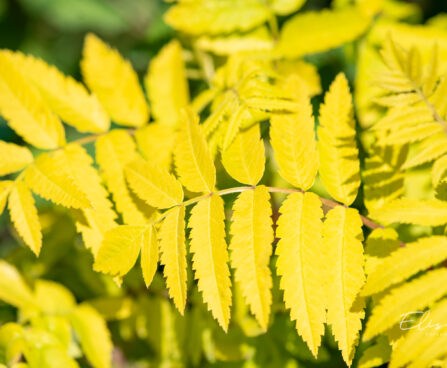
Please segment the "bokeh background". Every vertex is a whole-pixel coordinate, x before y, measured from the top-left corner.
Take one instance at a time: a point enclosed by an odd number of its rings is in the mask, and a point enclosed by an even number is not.
[[[246,321],[243,330],[232,330],[227,336],[215,327],[207,312],[199,311],[185,319],[181,318],[166,299],[153,297],[166,294],[163,280],[158,275],[148,293],[143,285],[139,271],[135,270],[126,278],[123,288],[119,288],[110,278],[92,271],[92,258],[77,235],[69,213],[62,209],[55,209],[40,201],[39,208],[44,235],[44,247],[38,260],[16,237],[6,213],[0,216],[0,256],[17,266],[28,281],[43,278],[57,281],[68,287],[79,301],[94,300],[98,309],[108,316],[114,340],[118,347],[114,353],[114,367],[183,366],[185,361],[202,366],[249,366],[246,361],[257,362],[260,367],[344,367],[343,363],[334,343],[327,336],[319,358],[316,362],[296,333],[294,326],[286,314],[278,314],[268,334],[258,334],[250,319]],[[130,61],[141,77],[145,72],[149,61],[176,33],[163,22],[163,14],[171,4],[158,0],[0,0],[0,48],[18,50],[38,56],[68,74],[80,79],[79,65],[84,37],[87,32],[93,32],[118,49]],[[349,71],[350,65],[339,65],[347,61],[334,51],[325,56],[325,60],[318,63],[324,90],[336,72],[342,69]],[[420,23],[433,16],[447,11],[447,0],[416,0],[411,2],[421,8],[414,13],[412,21]],[[0,302],[0,323],[17,320],[16,309]],[[0,139],[20,143],[19,139],[0,117]],[[308,0],[304,9],[319,9],[332,5],[328,0]],[[196,332],[201,332],[202,342],[198,348]],[[66,132],[69,140],[76,134],[75,130]],[[210,337],[207,346],[206,333],[208,327]]]

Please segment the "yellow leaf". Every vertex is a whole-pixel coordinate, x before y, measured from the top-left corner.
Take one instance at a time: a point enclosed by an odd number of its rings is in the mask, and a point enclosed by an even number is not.
[[[159,256],[159,248],[156,230],[154,226],[149,226],[143,235],[142,247],[141,248],[141,265],[144,281],[147,288],[150,285],[157,269],[157,267]]]
[[[63,126],[57,117],[50,110],[43,100],[36,87],[28,83],[10,58],[8,52],[0,51],[0,112],[7,121],[11,128],[13,129],[29,143],[41,149],[53,149],[63,145],[65,142],[65,135]]]
[[[49,65],[42,60],[29,55],[25,55],[19,52],[10,54],[13,61],[27,79],[31,81],[40,91],[43,98],[54,112],[59,115],[64,122],[73,126],[80,132],[89,132],[98,133],[107,131],[110,126],[110,120],[96,96],[89,94],[85,87],[70,76],[66,76],[55,67]]]
[[[173,175],[155,165],[140,159],[139,159],[132,162],[125,167],[126,178],[132,190],[142,199],[152,206],[160,209],[169,208],[182,203],[183,199],[183,192],[181,184],[176,179]]]
[[[404,321],[419,319],[415,325],[420,328],[410,327],[406,322],[401,326],[404,328],[411,328],[405,336],[393,349],[391,357],[390,368],[397,368],[408,364],[412,367],[418,367],[423,368],[432,366],[434,359],[445,355],[447,344],[445,333],[445,328],[441,327],[447,325],[447,300],[444,299],[437,303],[429,310],[424,313],[422,310],[408,311],[409,314],[403,316]]]
[[[177,127],[181,119],[181,110],[187,107],[189,100],[189,91],[184,62],[182,56],[182,48],[180,44],[177,40],[173,40],[163,47],[155,58],[151,60],[145,80],[145,84],[149,97],[154,117],[161,124]]]
[[[113,130],[113,131],[99,138],[96,142],[96,161],[98,162],[107,186],[113,197],[117,210],[122,214],[125,223],[131,225],[140,225],[145,224],[147,220],[142,211],[140,211],[132,197],[125,180],[124,169],[125,166],[138,158],[134,141],[124,130]]]
[[[26,185],[20,181],[15,183],[11,189],[8,201],[8,206],[11,219],[17,231],[24,241],[36,255],[39,255],[42,244],[42,240],[41,227],[39,221],[38,215],[34,200],[30,191]]]
[[[87,358],[94,368],[110,368],[111,366],[113,344],[111,340],[110,333],[104,320],[94,308],[86,304],[81,304],[69,317],[73,327],[80,341],[83,350]]]
[[[395,324],[401,322],[403,314],[422,310],[446,294],[447,294],[447,269],[441,268],[429,272],[418,278],[404,284],[393,289],[381,299],[379,304],[373,308],[372,313],[368,321],[366,329],[363,338],[368,340],[392,327]]]
[[[401,223],[414,224],[428,226],[439,226],[447,224],[447,203],[439,200],[424,200],[405,198],[399,198],[383,205],[383,206],[371,212],[370,217],[377,220],[381,223],[387,225],[393,223]]]
[[[323,226],[324,262],[327,268],[326,281],[328,301],[327,310],[328,308],[327,321],[332,327],[332,332],[337,342],[346,363],[350,365],[352,361],[362,325],[361,321],[364,317],[365,304],[363,299],[359,297],[359,293],[365,281],[363,266],[363,242],[362,223],[357,210],[338,206],[328,212]]]
[[[174,148],[175,138],[175,130],[171,127],[155,122],[137,130],[135,133],[135,137],[138,148],[146,160],[163,168],[169,171],[171,170],[172,156]]]
[[[7,180],[3,180],[5,181],[0,181],[0,215],[2,214],[5,207],[10,190],[13,184],[13,181]]]
[[[164,17],[167,24],[178,30],[195,35],[199,35],[205,33],[213,34],[226,33],[237,30],[240,31],[245,31],[250,29],[265,22],[270,15],[270,11],[267,6],[255,0],[238,0],[216,1],[201,0],[195,1],[182,2],[171,7]]]
[[[240,131],[236,136],[232,144],[227,149],[222,152],[222,162],[227,172],[236,180],[242,183],[250,185],[255,185],[259,182],[263,175],[265,167],[265,150],[263,141],[260,136],[260,128],[257,124],[248,129]]]
[[[276,250],[278,258],[276,265],[278,275],[281,276],[280,286],[284,293],[284,300],[286,307],[290,309],[291,319],[296,321],[297,330],[307,344],[313,355],[317,357],[322,335],[324,335],[324,325],[326,318],[324,279],[325,269],[324,258],[322,252],[322,223],[323,213],[320,200],[315,194],[309,192],[305,193],[294,193],[288,196],[281,206],[276,236],[280,238]]]
[[[198,118],[189,108],[183,113],[183,118],[177,140],[175,152],[175,162],[177,173],[183,185],[189,190],[193,192],[212,192],[214,188],[216,179],[215,167],[207,146],[205,138],[198,123]]]
[[[29,164],[33,162],[33,156],[29,149],[12,143],[7,143],[3,141],[0,141],[0,157],[2,158],[0,164],[0,176],[7,175],[21,170]]]
[[[287,58],[296,58],[308,54],[325,51],[342,45],[358,38],[368,27],[370,20],[362,15],[361,11],[356,7],[345,7],[344,9],[338,10],[334,10],[310,11],[296,15],[286,22],[282,28],[278,45],[278,52]],[[296,37],[297,33],[302,36]]]
[[[19,308],[25,308],[33,305],[34,299],[31,291],[16,268],[3,260],[0,260],[0,299],[7,303]]]
[[[198,279],[198,288],[203,294],[203,299],[207,304],[213,315],[223,329],[227,331],[230,317],[231,297],[231,288],[230,273],[228,265],[228,260],[227,245],[225,241],[225,223],[224,203],[220,196],[213,195],[198,202],[191,211],[191,216],[188,225],[191,229],[190,238],[190,249],[193,254],[193,267],[195,271],[195,278]]]
[[[326,93],[324,103],[320,108],[320,125],[318,128],[318,146],[320,161],[320,177],[323,184],[329,193],[334,199],[347,205],[351,205],[357,195],[360,184],[358,151],[355,139],[355,123],[353,115],[352,97],[350,93],[348,83],[344,75],[340,73],[331,85],[329,91]]]
[[[398,234],[393,228],[377,228],[370,233],[367,239],[365,247],[365,272],[368,276],[375,271],[375,268],[379,266],[390,254],[398,249],[401,245],[401,244],[398,238]]]
[[[367,282],[362,291],[362,295],[370,295],[381,291],[392,285],[404,280],[421,271],[438,264],[447,258],[447,237],[441,236],[430,236],[432,237],[423,238],[413,243],[408,243],[405,247],[397,249],[389,256],[385,258],[381,262],[368,277]]]
[[[64,165],[64,161],[60,160],[57,156],[48,154],[41,154],[35,161],[33,165],[29,166],[25,172],[25,177],[27,184],[33,192],[44,198],[53,202],[67,207],[80,208],[90,208],[91,204],[87,196],[73,179],[67,169]]]
[[[136,261],[143,243],[144,241],[148,241],[148,237],[145,235],[147,226],[140,226],[122,225],[114,228],[105,233],[103,241],[95,259],[94,268],[97,271],[110,274],[113,276],[121,277],[127,274],[134,265]]]
[[[80,216],[76,224],[77,228],[82,234],[85,245],[92,250],[93,255],[96,255],[102,241],[104,233],[116,226],[115,220],[117,216],[112,208],[113,206],[111,202],[108,198],[109,194],[102,185],[102,181],[97,170],[92,167],[93,162],[92,158],[83,147],[75,144],[69,144],[64,149],[54,153],[62,161],[64,166],[80,188],[86,195],[91,204],[91,208],[86,208],[82,209],[83,216]]]
[[[230,245],[232,266],[235,270],[235,279],[240,283],[243,295],[251,310],[263,330],[267,330],[272,300],[271,292],[272,284],[271,272],[269,268],[270,257],[272,252],[273,233],[271,216],[272,212],[268,190],[265,186],[259,186],[252,190],[248,190],[241,193],[234,203],[231,230],[232,237]]]
[[[164,266],[164,273],[170,297],[174,300],[174,303],[181,314],[183,314],[186,302],[187,286],[187,268],[186,257],[185,234],[185,210],[184,206],[179,206],[170,210],[166,217],[163,221],[159,232],[160,246],[160,258],[161,262]]]
[[[410,169],[416,167],[425,163],[430,162],[447,153],[447,138],[444,132],[439,134],[432,136],[426,139],[422,142],[418,148],[417,153],[408,159],[405,163],[402,168],[405,169]]]
[[[309,189],[313,185],[318,168],[318,153],[315,139],[314,124],[314,119],[312,115],[312,107],[310,103],[310,99],[306,93],[305,88],[300,88],[301,93],[296,97],[296,101],[299,106],[298,113],[290,114],[272,115],[271,120],[270,136],[272,146],[275,152],[275,158],[280,169],[279,174],[287,181],[293,185],[303,190]]]
[[[128,61],[124,60],[118,52],[110,47],[93,34],[87,34],[85,41],[81,69],[85,82],[92,92],[96,94],[113,121],[119,124],[129,126],[139,127],[143,125],[148,121],[149,115],[149,110],[141,86],[139,85],[138,76]]]

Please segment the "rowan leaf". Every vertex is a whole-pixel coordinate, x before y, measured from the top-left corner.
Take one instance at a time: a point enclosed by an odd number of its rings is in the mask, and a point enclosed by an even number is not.
[[[443,296],[447,293],[447,270],[442,268],[430,271],[418,278],[392,289],[389,293],[382,297],[379,304],[373,308],[372,313],[367,323],[363,338],[368,340],[392,327],[395,324],[402,320],[402,315],[412,312],[422,310]]]
[[[327,269],[327,284],[326,282],[328,301],[327,307],[328,311],[327,321],[332,327],[332,332],[337,342],[346,363],[350,366],[352,361],[362,325],[361,321],[364,317],[365,301],[358,295],[365,281],[363,266],[363,242],[362,222],[356,209],[338,206],[328,211],[323,227],[323,241],[325,262]]]
[[[129,62],[123,59],[116,50],[111,48],[96,36],[90,33],[86,36],[81,64],[81,70],[85,81],[90,90],[95,94],[110,116],[116,123],[127,126],[140,127],[147,123],[149,116],[149,111],[143,91],[139,83],[137,75]]]
[[[224,203],[220,196],[213,195],[198,202],[191,211],[191,216],[188,225],[191,229],[190,238],[190,249],[193,254],[193,268],[195,272],[195,277],[198,281],[198,289],[202,292],[204,300],[212,314],[222,328],[227,332],[230,316],[230,309],[232,301],[231,296],[231,288],[230,273],[228,265],[228,258],[227,245],[225,239],[225,223]]]
[[[8,122],[9,126],[13,129],[29,143],[41,149],[54,149],[65,144],[65,135],[63,127],[57,116],[52,113],[48,106],[43,100],[37,88],[27,81],[13,61],[9,51],[0,51],[0,113]]]
[[[96,142],[96,161],[98,162],[107,186],[112,195],[118,211],[122,214],[125,223],[131,225],[141,225],[147,222],[145,215],[139,208],[131,196],[131,193],[127,186],[125,178],[124,169],[128,163],[135,161],[138,157],[135,144],[131,137],[124,130],[115,130],[99,138]]]
[[[141,250],[141,267],[145,284],[147,288],[151,283],[156,271],[159,257],[159,247],[156,230],[154,226],[148,226],[143,235]]]
[[[42,154],[35,160],[34,164],[28,167],[25,172],[25,177],[27,184],[32,191],[42,197],[53,202],[67,207],[80,208],[90,208],[91,204],[86,194],[82,191],[80,187],[74,180],[65,166],[64,162],[54,155],[46,154]]]
[[[222,162],[227,172],[236,180],[242,183],[250,185],[256,185],[261,179],[263,175],[265,167],[265,150],[263,141],[260,136],[259,125],[255,125],[250,128],[239,132],[236,136],[233,142],[227,149],[222,152]]]
[[[368,275],[367,281],[362,291],[362,295],[370,295],[381,291],[421,271],[438,264],[447,258],[447,237],[439,236],[430,236],[432,237],[422,238],[415,242],[406,244],[404,248],[399,248],[382,260],[380,264]]]
[[[212,192],[215,186],[216,176],[214,164],[207,146],[205,138],[199,127],[198,118],[189,108],[183,112],[183,118],[177,140],[175,152],[175,164],[177,173],[183,185],[189,190],[193,192]]]
[[[0,163],[0,176],[7,175],[21,170],[29,164],[33,162],[33,156],[29,149],[12,143],[7,143],[3,141],[0,141],[0,157],[2,157],[2,161]]]
[[[323,256],[322,223],[323,213],[320,200],[315,194],[309,192],[305,193],[294,193],[288,196],[281,206],[276,235],[280,239],[277,246],[276,251],[278,258],[276,265],[278,275],[281,276],[280,287],[284,292],[284,301],[286,306],[290,311],[291,319],[296,321],[297,330],[307,344],[313,355],[317,357],[326,318],[325,288],[322,282],[322,277],[325,273],[325,260]]]
[[[157,208],[170,208],[183,202],[183,192],[181,184],[177,181],[173,175],[155,165],[140,159],[139,159],[128,164],[125,168],[126,178],[131,188],[136,194],[150,205]]]
[[[148,226],[138,226],[124,225],[122,226],[118,226],[105,233],[103,241],[95,259],[94,268],[97,271],[108,273],[114,276],[122,277],[127,274],[136,262],[144,241],[148,241],[145,235]]]
[[[405,198],[400,198],[394,200],[371,212],[370,217],[377,220],[381,223],[387,225],[393,223],[403,223],[430,226],[439,226],[447,223],[447,203],[439,200],[424,200]]]
[[[272,251],[273,234],[271,217],[272,213],[271,205],[269,201],[270,197],[268,190],[265,186],[259,186],[252,190],[248,190],[241,193],[234,203],[231,230],[232,239],[230,245],[232,266],[235,270],[235,280],[240,283],[243,296],[262,329],[267,331],[272,301],[271,291],[272,285],[272,278],[269,264]]]
[[[35,203],[30,190],[22,181],[18,181],[12,186],[8,200],[8,206],[11,219],[17,231],[24,241],[37,256],[39,255],[42,244],[42,237],[41,228]]]
[[[185,236],[185,210],[184,206],[179,206],[170,210],[163,221],[159,232],[160,248],[160,260],[164,267],[164,275],[166,279],[166,283],[169,290],[169,294],[180,313],[183,314],[185,309],[187,289],[187,270]]]
[[[63,121],[72,126],[81,132],[87,132],[98,133],[107,131],[110,126],[110,120],[103,107],[95,95],[89,94],[85,87],[70,76],[66,76],[55,67],[47,64],[42,59],[36,58],[30,55],[25,55],[19,52],[15,52],[10,54],[13,61],[27,79],[33,83],[41,93],[42,97],[49,106]]]
[[[296,101],[299,105],[298,113],[290,114],[273,115],[271,119],[270,138],[275,154],[275,158],[278,163],[280,175],[291,184],[301,189],[306,190],[311,187],[315,179],[318,168],[318,155],[314,129],[314,119],[312,115],[312,107],[310,103],[310,99],[306,93],[305,88],[300,88],[300,94],[296,96]]]
[[[318,128],[318,146],[320,161],[320,167],[319,171],[321,180],[329,193],[334,199],[347,205],[350,205],[356,197],[360,184],[358,151],[355,139],[355,121],[353,117],[353,112],[352,99],[347,80],[344,74],[340,73],[331,85],[329,91],[326,93],[324,103],[320,108],[320,125]]]
[[[181,112],[183,108],[186,108],[189,102],[189,90],[184,61],[182,55],[182,48],[180,44],[177,40],[173,40],[162,48],[156,57],[151,60],[145,80],[145,84],[149,97],[154,116],[160,124],[167,125],[175,127],[178,126],[181,120]]]

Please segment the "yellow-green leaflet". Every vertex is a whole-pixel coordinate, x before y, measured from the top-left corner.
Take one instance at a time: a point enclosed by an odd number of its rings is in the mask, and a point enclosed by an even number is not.
[[[47,105],[43,100],[36,87],[27,81],[14,64],[7,52],[3,51],[0,54],[0,112],[7,121],[10,127],[13,129],[29,143],[41,149],[54,149],[65,144],[65,135],[63,127],[57,116],[52,113]]]
[[[287,181],[293,185],[303,190],[309,189],[313,185],[318,168],[318,153],[315,139],[314,124],[314,119],[312,115],[312,107],[307,93],[302,82],[300,84],[301,88],[297,89],[298,94],[295,97],[296,102],[299,106],[298,112],[291,114],[280,114],[271,116],[271,124],[270,133],[271,141],[275,154],[275,158],[280,169],[279,174]]]
[[[320,177],[325,187],[331,196],[338,201],[348,205],[352,203],[356,197],[360,182],[358,152],[355,139],[355,122],[353,116],[352,98],[346,78],[341,72],[332,83],[328,92],[326,93],[324,101],[320,108],[320,125],[318,128],[318,146],[320,161]]]
[[[198,123],[198,118],[190,108],[184,111],[179,133],[178,133],[175,151],[175,164],[177,173],[183,185],[189,190],[193,192],[212,192],[214,188],[216,180],[216,174],[214,164],[212,158],[208,149],[206,141]]]
[[[54,153],[63,164],[63,166],[69,173],[79,187],[86,195],[91,204],[91,208],[82,208],[82,215],[76,216],[77,220],[76,227],[82,234],[85,245],[92,250],[93,255],[96,255],[102,241],[104,233],[116,226],[116,213],[112,208],[112,204],[108,197],[108,193],[102,184],[102,181],[97,170],[92,167],[93,161],[92,157],[81,146],[74,144],[69,144],[64,149]]]
[[[33,197],[29,189],[22,181],[18,181],[12,186],[8,200],[8,206],[11,219],[17,231],[24,241],[36,255],[39,255],[42,244],[42,234],[37,211]]]
[[[236,180],[242,183],[250,185],[255,185],[259,182],[263,175],[265,167],[265,152],[264,143],[260,136],[259,124],[257,124],[248,129],[240,131],[236,136],[232,144],[227,149],[222,152],[222,162],[227,172]]]
[[[370,19],[364,17],[357,7],[352,6],[339,10],[323,10],[318,12],[310,11],[296,15],[286,22],[281,31],[280,37],[277,48],[278,53],[288,58],[292,59],[307,54],[325,51],[356,39],[367,29]],[[297,33],[302,36],[296,37]]]
[[[86,194],[81,190],[80,186],[76,183],[66,167],[64,167],[64,161],[60,159],[55,155],[41,154],[35,161],[33,165],[29,166],[26,170],[25,177],[27,184],[33,192],[46,199],[67,207],[80,208],[90,208],[91,204]]]
[[[231,264],[235,271],[235,278],[240,284],[243,296],[263,330],[267,330],[269,321],[270,309],[272,301],[271,291],[272,285],[272,279],[269,264],[272,248],[273,237],[270,197],[268,190],[265,186],[259,186],[254,189],[245,191],[240,194],[234,203],[231,230],[232,239],[230,244],[231,254]]]
[[[403,314],[422,310],[446,294],[447,294],[447,270],[442,268],[431,271],[412,281],[404,284],[393,289],[381,299],[379,304],[373,308],[372,313],[368,321],[363,337],[366,340],[370,339],[379,334],[385,331],[397,323],[401,321]]]
[[[308,192],[306,193],[294,193],[288,196],[281,206],[276,235],[280,239],[277,246],[276,251],[278,258],[276,265],[278,275],[281,276],[280,286],[284,293],[284,301],[286,306],[290,311],[291,319],[296,321],[297,330],[307,344],[313,355],[317,357],[326,318],[325,286],[325,261],[323,253],[322,234],[323,225],[322,223],[323,213],[320,200],[315,194]]]
[[[141,128],[135,132],[135,137],[138,148],[146,160],[147,160],[169,171],[171,170],[171,165],[176,135],[173,127],[165,125],[155,122]]]
[[[145,85],[151,104],[153,115],[160,124],[172,126],[178,126],[181,119],[181,110],[187,107],[189,100],[189,91],[184,62],[182,56],[182,48],[178,40],[174,40],[164,46],[155,58],[151,60],[145,80]]]
[[[212,194],[211,196],[197,203],[191,211],[191,216],[188,225],[191,229],[190,238],[190,249],[193,254],[193,268],[195,272],[195,277],[198,281],[198,288],[203,294],[203,298],[212,314],[222,328],[227,332],[230,317],[231,297],[231,286],[230,273],[228,265],[228,256],[227,245],[225,239],[225,223],[224,203],[221,197]]]
[[[393,223],[403,223],[430,226],[439,226],[447,224],[447,203],[439,200],[424,200],[405,198],[399,198],[388,203],[370,213],[370,217],[377,220],[381,223],[387,225]]]
[[[33,296],[31,291],[28,286],[24,281],[20,274],[15,267],[3,260],[0,260],[0,299],[5,302],[19,308],[32,306],[33,300]]]
[[[121,277],[128,273],[135,263],[142,247],[143,242],[150,239],[145,235],[147,226],[140,226],[122,225],[114,228],[105,233],[103,241],[95,259],[94,268],[98,271]]]
[[[447,343],[445,333],[445,327],[436,328],[436,326],[445,326],[447,323],[447,300],[443,299],[430,309],[426,311],[425,318],[431,320],[436,325],[431,328],[427,325],[421,325],[421,328],[412,328],[403,339],[393,350],[391,357],[390,368],[398,368],[409,363],[411,367],[415,367],[424,368],[430,366],[434,359],[442,356],[446,354]],[[413,320],[419,317],[421,319],[425,317],[422,311],[415,312],[409,311],[410,314],[404,316],[404,320]],[[409,327],[405,322],[402,327],[406,328]]]
[[[110,119],[95,95],[89,94],[85,87],[70,76],[66,76],[55,67],[49,65],[42,60],[29,55],[25,55],[19,52],[10,53],[11,58],[26,78],[27,78],[38,88],[41,93],[43,98],[54,112],[59,115],[64,122],[73,126],[80,132],[89,132],[98,133],[107,131],[110,126]]]
[[[9,180],[3,180],[5,181],[0,181],[0,215],[2,214],[5,207],[10,190],[14,182]]]
[[[160,260],[164,267],[164,275],[166,279],[167,288],[169,289],[169,294],[180,313],[183,314],[184,312],[186,301],[187,277],[186,247],[185,242],[185,206],[179,206],[170,210],[163,221],[159,232],[160,248]]]
[[[6,175],[19,171],[25,167],[33,161],[33,156],[29,149],[25,147],[22,147],[12,143],[7,143],[0,140],[0,157],[2,158],[0,164],[0,176]]]
[[[126,178],[132,190],[142,199],[152,206],[160,209],[169,208],[182,203],[183,199],[183,192],[181,184],[176,179],[173,175],[168,172],[149,162],[139,159],[132,162],[125,167]]]
[[[143,235],[142,245],[141,250],[141,267],[144,281],[147,288],[150,285],[157,269],[157,267],[159,256],[159,246],[155,226],[148,226]]]
[[[438,264],[447,258],[447,238],[443,236],[430,236],[432,237],[423,238],[413,243],[406,244],[406,246],[395,251],[389,256],[385,258],[381,262],[368,277],[367,282],[362,291],[362,295],[370,295],[376,293],[413,275],[418,272]]]
[[[326,275],[326,292],[328,297],[327,306],[327,321],[332,327],[332,332],[337,342],[346,363],[351,364],[362,326],[361,321],[364,317],[365,302],[358,295],[365,281],[363,266],[363,245],[362,221],[357,210],[338,206],[328,211],[323,227],[324,264],[327,268]]]
[[[125,166],[138,158],[134,141],[124,130],[115,130],[99,138],[96,142],[96,159],[99,165],[108,188],[112,195],[118,211],[122,214],[125,223],[133,225],[137,224],[141,225],[147,222],[144,214],[140,210],[131,196],[131,193],[127,186],[125,179],[124,170]]]
[[[181,31],[192,34],[197,35],[204,33],[216,34],[223,33],[228,33],[235,30],[244,31],[254,27],[265,22],[270,15],[270,11],[266,5],[256,0],[232,0],[216,1],[200,0],[196,1],[181,2],[171,7],[165,15],[165,21],[172,27]]]
[[[71,311],[76,304],[76,301],[72,293],[65,287],[58,283],[46,280],[36,280],[34,287],[34,294],[36,305],[44,312],[50,314],[65,314]]]
[[[83,350],[87,358],[94,368],[110,368],[111,364],[112,352],[113,346],[110,335],[105,321],[94,308],[86,304],[79,305],[70,316],[70,318],[73,328],[78,336]]]
[[[124,60],[118,52],[110,47],[93,34],[89,34],[86,36],[81,65],[81,70],[85,81],[90,90],[97,95],[100,101],[114,122],[119,124],[129,126],[139,127],[143,125],[148,121],[149,115],[149,111],[143,91],[139,83],[137,75],[128,61]]]

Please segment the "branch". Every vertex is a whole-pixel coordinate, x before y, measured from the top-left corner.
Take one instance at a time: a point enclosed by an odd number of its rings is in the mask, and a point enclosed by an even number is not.
[[[182,203],[177,205],[186,207],[192,205],[201,201],[213,195],[217,195],[222,196],[234,193],[239,193],[248,190],[253,190],[256,186],[246,186],[242,187],[238,187],[230,188],[214,192],[208,193],[204,195],[193,198]],[[289,194],[298,192],[303,193],[305,192],[299,189],[289,188],[267,187],[268,191],[271,193],[278,193]],[[383,226],[362,215],[360,215],[362,221],[365,226],[373,230],[379,228],[383,228]],[[329,208],[333,208],[337,206],[346,206],[337,202],[323,197],[319,197],[320,201]],[[159,223],[168,215],[169,209],[161,215],[161,216],[151,223],[151,225],[155,225]]]

